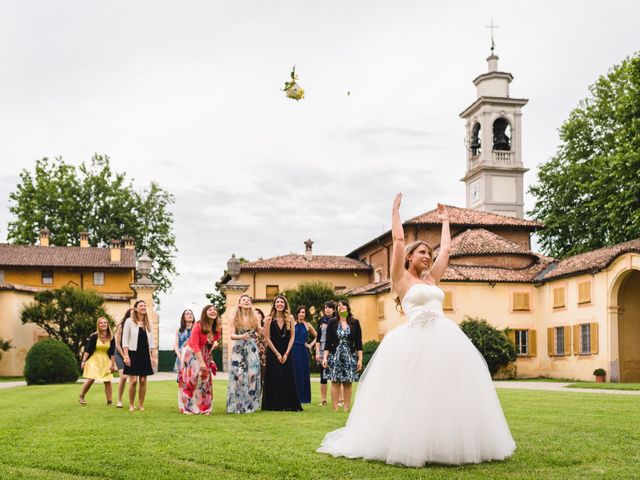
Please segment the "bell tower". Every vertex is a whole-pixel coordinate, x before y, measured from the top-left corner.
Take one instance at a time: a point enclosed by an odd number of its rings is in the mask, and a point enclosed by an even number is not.
[[[491,55],[487,58],[488,72],[480,75],[472,81],[477,89],[477,99],[459,115],[466,123],[467,166],[465,175],[461,180],[465,182],[466,190],[466,207],[468,208],[523,218],[523,175],[528,169],[524,168],[522,160],[521,125],[522,108],[529,100],[509,97],[509,85],[513,78],[512,74],[498,70],[498,56],[493,53],[493,37]]]

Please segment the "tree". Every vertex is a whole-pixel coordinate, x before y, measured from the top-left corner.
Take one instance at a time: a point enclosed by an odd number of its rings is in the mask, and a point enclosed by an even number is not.
[[[175,238],[173,231],[173,216],[169,209],[174,202],[174,197],[154,182],[142,191],[136,191],[132,181],[128,180],[125,173],[114,173],[110,166],[109,157],[96,154],[88,164],[83,163],[78,167],[65,163],[60,157],[52,161],[46,158],[37,161],[34,172],[23,170],[16,190],[9,195],[12,202],[10,210],[14,218],[8,225],[8,240],[16,244],[33,245],[38,241],[40,228],[46,226],[51,232],[50,245],[65,246],[79,245],[79,233],[86,230],[89,234],[90,246],[108,246],[112,240],[129,236],[135,239],[137,256],[145,252],[153,259],[152,280],[159,284],[158,292],[167,292],[171,289],[172,277],[176,275],[174,260],[176,251]]]
[[[483,356],[488,366],[490,373],[493,376],[501,368],[516,360],[516,352],[515,347],[508,339],[504,332],[500,331],[494,327],[485,320],[474,317],[465,316],[463,321],[459,326]]]
[[[79,363],[81,349],[89,335],[96,330],[96,322],[99,317],[105,317],[113,324],[111,317],[107,314],[104,308],[104,298],[92,290],[83,290],[69,286],[65,286],[58,289],[37,292],[34,296],[34,301],[23,306],[19,316],[23,324],[32,323],[46,331],[50,338],[58,340],[68,345]]]
[[[1,338],[0,339],[0,360],[2,357],[4,352],[6,352],[10,349],[13,348],[10,341],[6,341]]]
[[[640,237],[640,115],[640,52],[636,52],[599,79],[590,88],[590,95],[580,102],[560,129],[560,145],[554,157],[539,168],[538,182],[529,189],[536,198],[534,209],[529,213],[536,219],[544,223],[547,227],[538,233],[544,253],[559,257],[568,256]]]
[[[297,289],[288,289],[283,292],[289,303],[291,313],[295,315],[295,310],[300,306],[305,306],[307,309],[307,313],[310,319],[315,322],[323,313],[323,304],[327,301],[332,300],[337,301],[343,299],[347,299],[345,295],[336,293],[332,286],[328,283],[320,281],[301,282]]]

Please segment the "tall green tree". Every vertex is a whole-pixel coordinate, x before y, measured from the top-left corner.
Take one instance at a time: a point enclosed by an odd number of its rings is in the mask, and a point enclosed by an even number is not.
[[[37,292],[34,296],[34,301],[23,306],[19,316],[23,324],[32,323],[43,329],[53,339],[59,340],[69,346],[78,361],[80,360],[80,351],[89,335],[96,330],[96,323],[98,318],[105,317],[113,324],[111,317],[107,314],[104,308],[104,298],[92,290],[83,290],[69,286],[65,286],[58,289]]]
[[[172,278],[176,275],[175,262],[176,247],[173,229],[173,216],[170,209],[175,197],[154,182],[139,192],[124,173],[113,172],[108,156],[95,155],[89,163],[83,163],[77,167],[66,163],[61,158],[37,160],[34,171],[23,170],[16,190],[10,194],[11,205],[10,210],[14,217],[8,224],[8,238],[12,243],[29,245],[38,242],[40,228],[46,226],[51,231],[50,240],[51,245],[66,246],[79,245],[79,232],[88,231],[91,246],[108,246],[111,240],[129,236],[135,238],[137,255],[146,252],[153,260],[152,280],[159,284],[158,292],[167,292],[171,290]]]
[[[298,307],[303,306],[307,308],[307,313],[309,320],[316,321],[323,313],[323,306],[326,301],[338,301],[347,297],[344,294],[336,293],[330,283],[319,281],[309,281],[307,282],[301,282],[297,288],[293,289],[288,289],[283,292],[289,303],[291,314],[295,316],[295,312]]]
[[[529,213],[536,219],[546,224],[546,228],[538,233],[543,250],[552,256],[563,257],[626,241],[640,237],[640,52],[636,52],[597,80],[590,88],[590,95],[581,101],[560,129],[560,145],[554,157],[539,168],[538,182],[529,189],[536,198],[534,209]]]

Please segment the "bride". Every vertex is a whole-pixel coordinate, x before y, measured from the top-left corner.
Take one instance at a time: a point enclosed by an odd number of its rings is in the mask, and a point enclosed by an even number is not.
[[[327,434],[318,451],[336,456],[381,460],[391,464],[420,467],[427,463],[450,464],[454,465],[504,459],[513,453],[515,446],[484,359],[456,323],[444,316],[442,308],[444,293],[435,285],[442,277],[448,264],[450,244],[448,213],[443,205],[438,204],[437,212],[443,226],[439,255],[432,265],[433,249],[424,241],[419,240],[406,245],[399,211],[402,195],[398,194],[393,202],[392,217],[393,251],[391,265],[391,278],[408,321],[387,334],[369,363],[361,378],[353,407],[345,427]]]

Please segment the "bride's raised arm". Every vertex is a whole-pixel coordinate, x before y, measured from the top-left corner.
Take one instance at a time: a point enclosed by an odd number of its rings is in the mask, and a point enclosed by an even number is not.
[[[449,218],[446,208],[443,204],[438,203],[437,208],[437,214],[442,223],[441,239],[438,256],[431,269],[431,276],[436,283],[440,281],[446,270],[449,259],[451,239],[450,237]]]
[[[402,198],[402,194],[398,193],[394,200],[392,210],[392,235],[393,247],[391,261],[391,281],[397,286],[398,284],[405,274],[404,262],[405,258],[405,246],[404,233],[400,217],[399,210]]]

